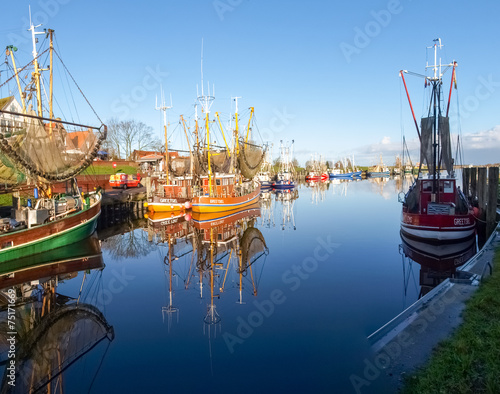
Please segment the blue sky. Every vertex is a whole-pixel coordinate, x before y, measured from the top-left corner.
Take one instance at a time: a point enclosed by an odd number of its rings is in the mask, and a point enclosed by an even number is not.
[[[406,99],[402,93],[398,72],[401,68],[423,73],[426,59],[426,48],[439,36],[445,46],[442,52],[443,62],[458,61],[457,80],[465,158],[469,163],[484,164],[500,161],[500,84],[497,19],[500,12],[500,3],[491,0],[478,3],[450,1],[274,1],[248,0],[124,1],[119,2],[64,0],[21,1],[4,3],[0,31],[0,41],[5,45],[13,44],[30,52],[30,42],[24,38],[29,3],[35,20],[56,31],[59,48],[66,64],[103,120],[113,117],[139,120],[153,127],[161,137],[161,114],[153,108],[161,83],[167,96],[172,94],[174,108],[167,114],[171,123],[176,123],[181,113],[187,118],[193,117],[197,86],[200,82],[200,41],[204,40],[204,80],[216,85],[213,109],[227,118],[231,110],[231,96],[240,96],[240,112],[251,106],[255,107],[257,123],[263,139],[274,144],[275,157],[280,140],[295,140],[295,156],[303,163],[316,153],[331,161],[345,155],[355,155],[358,164],[374,164],[382,153],[386,164],[393,164],[395,155],[401,151],[402,128],[411,147],[416,148],[416,134]],[[422,80],[406,77],[418,118],[422,114],[424,90]],[[457,91],[453,91],[452,112],[457,106]],[[444,77],[446,91],[451,74]]]

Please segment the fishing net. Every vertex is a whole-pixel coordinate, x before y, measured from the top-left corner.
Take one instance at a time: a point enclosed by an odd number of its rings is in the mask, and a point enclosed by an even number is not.
[[[106,136],[106,127],[97,128],[65,122],[58,119],[51,120],[44,118],[37,117],[33,111],[29,111],[26,115],[13,113],[0,110],[0,118],[4,118],[0,127],[0,152],[7,158],[2,161],[2,165],[22,173],[40,177],[46,181],[62,181],[70,179],[90,165],[97,155],[101,144]],[[7,177],[7,179],[14,179],[12,174]],[[16,181],[21,180],[16,174]],[[3,173],[0,168],[0,178]]]
[[[238,163],[241,173],[244,177],[248,179],[252,179],[259,171],[266,152],[262,147],[240,140],[240,149],[238,157]]]
[[[231,159],[226,149],[215,149],[211,151],[211,164],[210,162],[212,173],[220,172],[218,173],[229,173],[231,166]],[[197,165],[200,170],[200,174],[204,175],[208,175],[208,152],[206,151],[200,152],[196,155],[197,159]]]
[[[171,158],[169,162],[169,171],[175,175],[176,176],[184,176],[191,173],[191,161],[190,157],[174,157],[176,158]]]

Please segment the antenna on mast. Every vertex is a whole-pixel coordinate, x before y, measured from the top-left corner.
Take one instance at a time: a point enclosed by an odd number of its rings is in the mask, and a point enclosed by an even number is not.
[[[163,111],[164,132],[165,136],[165,169],[167,185],[169,184],[169,173],[168,169],[169,161],[168,144],[167,129],[167,121],[166,112],[167,110],[172,108],[172,99],[170,94],[171,104],[170,106],[166,106],[165,101],[164,92],[162,86],[161,87],[161,103],[159,107],[157,101],[157,97],[156,95],[155,109]]]
[[[208,93],[207,97],[204,93],[204,86],[203,88],[204,83],[203,78],[204,78],[203,73],[203,40],[202,38],[201,55],[201,95],[202,96],[198,95],[198,86],[197,89],[197,93],[198,97],[197,98],[200,103],[205,114],[207,114],[210,112],[210,108],[212,104],[212,102],[215,98],[212,91],[212,95],[210,95],[210,88],[208,83]]]

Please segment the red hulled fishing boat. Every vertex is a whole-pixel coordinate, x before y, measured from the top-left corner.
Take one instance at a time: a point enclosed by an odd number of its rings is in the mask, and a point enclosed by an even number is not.
[[[406,194],[399,198],[403,204],[401,223],[401,230],[406,236],[433,241],[454,241],[467,238],[475,233],[475,220],[471,205],[458,186],[454,166],[451,150],[450,123],[448,118],[453,83],[456,89],[456,76],[455,72],[457,63],[441,64],[441,59],[437,60],[437,50],[442,48],[441,40],[437,39],[433,45],[434,53],[434,64],[425,68],[432,70],[431,76],[412,74],[425,78],[425,87],[431,87],[428,111],[422,119],[419,128],[413,109],[404,77],[406,70],[399,72],[405,88],[420,142],[420,165],[419,174]],[[443,83],[442,76],[448,70],[452,71],[447,108],[441,108],[444,94],[442,90]],[[427,165],[428,173],[425,177],[421,174],[422,165]]]

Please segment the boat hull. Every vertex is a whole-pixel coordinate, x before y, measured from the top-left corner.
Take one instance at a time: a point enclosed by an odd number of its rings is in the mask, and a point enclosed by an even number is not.
[[[329,175],[325,173],[326,174],[316,175],[309,175],[305,177],[305,180],[308,181],[314,181],[316,182],[321,181],[325,181],[329,179]]]
[[[256,202],[252,204],[241,209],[236,210],[228,212],[206,213],[193,213],[192,220],[195,228],[209,230],[209,229],[217,226],[230,224],[235,222],[241,219],[252,216],[255,217],[260,216],[260,205]]]
[[[149,212],[178,212],[183,211],[190,208],[191,204],[190,200],[186,198],[178,198],[158,197],[154,197],[145,204]]]
[[[470,214],[464,215],[438,215],[416,214],[403,212],[401,222],[401,231],[406,235],[413,238],[431,241],[445,242],[448,241],[452,242],[470,237],[475,233],[475,221],[474,216]]]
[[[239,197],[214,197],[204,196],[194,197],[192,200],[192,211],[199,213],[211,213],[222,212],[240,209],[251,205],[254,203],[259,201],[260,191],[260,186],[257,186],[253,192]]]
[[[371,177],[387,177],[391,174],[390,173],[389,171],[385,171],[381,172],[370,172],[367,174]]]
[[[280,190],[287,189],[292,189],[295,187],[295,183],[292,181],[283,181],[281,182],[274,182],[272,185],[273,189],[282,189]]]
[[[329,175],[330,179],[338,178],[343,179],[348,179],[356,177],[361,177],[362,173],[362,171],[358,171],[354,172],[350,172],[343,174],[338,174],[330,173]]]
[[[10,232],[0,235],[0,260],[2,263],[8,261],[42,253],[80,241],[88,237],[95,231],[97,223],[97,219],[100,214],[101,206],[101,196],[99,194],[97,200],[90,207],[82,211],[67,216],[61,219],[45,224],[17,231]]]

